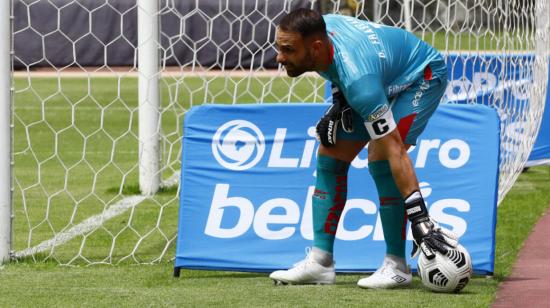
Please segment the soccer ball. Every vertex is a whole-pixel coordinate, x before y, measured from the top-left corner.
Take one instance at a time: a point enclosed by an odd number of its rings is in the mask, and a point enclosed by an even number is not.
[[[450,249],[446,255],[436,252],[436,257],[429,261],[421,252],[418,261],[418,272],[421,278],[423,285],[429,289],[436,292],[458,292],[464,288],[469,281],[472,271],[472,265],[470,256],[467,250],[462,245],[458,244],[456,248]]]

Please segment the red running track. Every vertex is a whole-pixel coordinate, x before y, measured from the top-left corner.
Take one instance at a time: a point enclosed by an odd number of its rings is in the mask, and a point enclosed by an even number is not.
[[[505,279],[499,288],[495,301],[492,306],[494,308],[515,307],[550,307],[550,212],[546,212],[540,219],[529,236],[520,252],[517,260],[513,267],[511,276]]]

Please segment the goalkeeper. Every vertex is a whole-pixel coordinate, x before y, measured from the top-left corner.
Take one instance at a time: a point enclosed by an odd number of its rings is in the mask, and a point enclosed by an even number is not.
[[[414,144],[438,105],[445,91],[447,82],[446,66],[442,57],[436,50],[407,31],[340,15],[323,15],[308,9],[298,9],[283,17],[277,29],[276,42],[278,52],[277,61],[285,67],[289,77],[296,77],[307,71],[315,71],[333,84],[333,104],[317,124],[317,135],[321,142],[318,154],[316,187],[313,197],[313,225],[314,237],[313,248],[305,259],[290,269],[272,272],[270,277],[277,282],[296,284],[330,284],[335,282],[333,246],[338,223],[346,202],[347,174],[350,163],[368,142],[369,171],[375,182],[380,202],[380,213],[387,250],[382,265],[374,274],[358,281],[358,286],[368,288],[390,288],[409,285],[412,279],[405,257],[405,244],[407,217],[410,222],[414,240],[413,256],[420,252],[432,259],[437,252],[446,253],[448,247],[456,247],[456,238],[448,231],[439,227],[428,214],[407,149]]]

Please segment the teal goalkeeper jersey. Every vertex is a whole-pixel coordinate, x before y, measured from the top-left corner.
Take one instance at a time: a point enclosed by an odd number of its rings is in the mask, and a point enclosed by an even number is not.
[[[389,106],[388,100],[406,89],[414,82],[420,78],[424,78],[424,69],[431,62],[437,61],[444,62],[441,56],[434,48],[403,29],[378,24],[346,16],[332,14],[323,16],[326,23],[328,35],[334,45],[334,56],[328,70],[319,74],[339,87],[354,110],[366,119],[377,110],[385,105]]]

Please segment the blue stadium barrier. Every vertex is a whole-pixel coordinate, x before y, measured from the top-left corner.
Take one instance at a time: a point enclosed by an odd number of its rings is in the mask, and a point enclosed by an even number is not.
[[[311,244],[312,235],[311,210],[311,196],[314,191],[317,141],[314,126],[328,104],[263,104],[258,105],[205,105],[193,108],[186,114],[184,130],[179,221],[175,265],[175,275],[181,268],[264,272],[286,268],[305,257],[305,248]],[[494,258],[499,146],[499,119],[495,110],[482,105],[451,104],[439,107],[415,147],[410,152],[431,215],[443,225],[461,236],[461,242],[471,253],[475,273],[492,273],[494,269]],[[335,246],[336,269],[340,272],[373,272],[382,262],[385,251],[380,219],[378,214],[376,190],[367,169],[367,154],[364,150],[352,164],[349,175],[348,201],[340,223]],[[409,261],[414,270],[417,263]],[[411,246],[409,229],[408,251]]]
[[[536,141],[532,150],[526,166],[546,165],[550,165],[550,65],[549,63],[548,75],[549,85],[547,89],[547,93],[545,109],[543,116],[542,122],[540,127]]]

